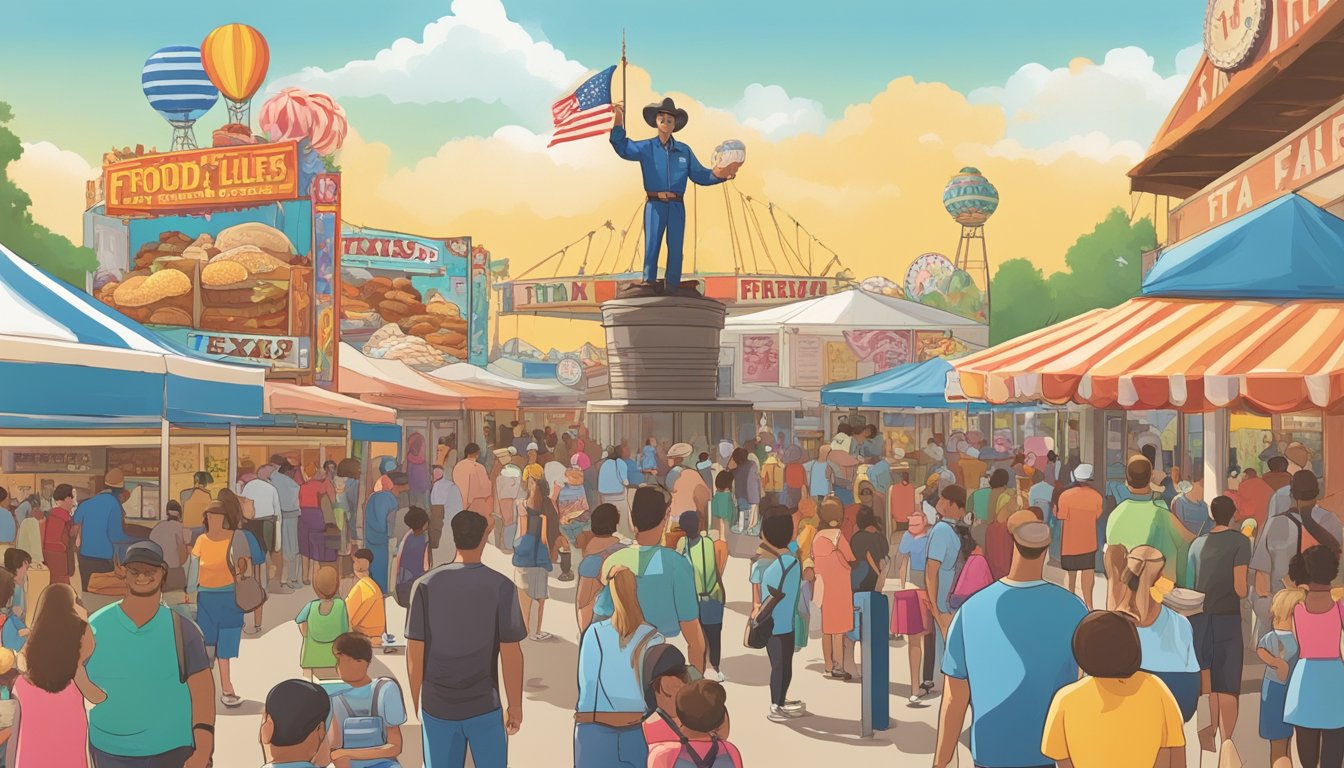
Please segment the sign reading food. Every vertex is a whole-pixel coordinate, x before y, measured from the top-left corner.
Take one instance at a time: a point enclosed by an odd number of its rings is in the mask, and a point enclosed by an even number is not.
[[[299,196],[299,181],[297,143],[288,142],[224,147],[142,156],[104,166],[105,212],[110,216],[128,216],[234,205],[242,206],[269,201],[291,199]]]
[[[194,351],[213,357],[224,357],[266,365],[278,368],[305,369],[309,367],[309,342],[308,338],[226,334],[198,333],[194,332],[187,335],[188,347]]]

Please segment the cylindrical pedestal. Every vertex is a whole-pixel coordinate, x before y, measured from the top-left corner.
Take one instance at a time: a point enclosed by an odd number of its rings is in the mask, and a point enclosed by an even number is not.
[[[726,314],[726,308],[716,301],[672,296],[609,300],[601,308],[606,338],[611,396],[613,400],[651,401],[664,400],[687,401],[712,401],[716,398],[719,345]]]

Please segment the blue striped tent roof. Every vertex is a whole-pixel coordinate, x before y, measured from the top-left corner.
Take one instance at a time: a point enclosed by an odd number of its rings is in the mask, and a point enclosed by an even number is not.
[[[203,66],[200,49],[192,46],[168,46],[153,53],[146,62],[142,71],[142,88],[152,108],[169,121],[195,121],[213,107],[219,96],[218,90],[210,80]]]
[[[166,341],[149,330],[85,294],[39,270],[0,244],[0,353],[0,416],[29,417],[91,417],[111,419],[141,418],[190,423],[250,422],[262,416],[264,369],[209,361]]]

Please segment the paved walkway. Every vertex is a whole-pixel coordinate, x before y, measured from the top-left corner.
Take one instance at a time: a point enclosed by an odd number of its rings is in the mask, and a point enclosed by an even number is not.
[[[859,736],[860,684],[823,679],[820,643],[815,634],[809,646],[797,653],[791,697],[804,700],[811,715],[782,724],[767,721],[769,667],[764,651],[749,650],[740,643],[750,602],[746,559],[731,558],[724,577],[729,599],[724,632],[724,671],[732,726],[730,739],[740,748],[747,765],[825,765],[838,759],[845,765],[929,766],[935,743],[938,700],[935,696],[910,705],[905,641],[892,643],[889,688],[892,727],[866,739]],[[549,768],[572,764],[572,709],[576,696],[577,624],[573,608],[574,586],[552,579],[543,628],[554,636],[545,642],[525,641],[525,691],[524,720],[521,733],[510,741],[510,768]],[[241,659],[234,663],[234,682],[244,706],[233,710],[219,709],[216,764],[233,768],[261,764],[258,733],[262,703],[270,686],[284,677],[299,676],[300,635],[292,619],[312,594],[274,595],[266,608],[263,634],[244,637]],[[1257,737],[1260,667],[1247,665],[1236,740],[1246,766],[1268,765],[1268,746]],[[402,729],[406,746],[401,765],[421,766],[420,726],[415,719]],[[391,675],[406,684],[404,655],[376,655],[372,675]],[[1190,768],[1217,766],[1216,756],[1189,748],[1187,754]],[[511,574],[508,555],[487,547],[486,565]],[[404,623],[404,610],[388,599],[389,626],[400,636]],[[972,765],[964,733],[958,765]],[[1187,743],[1196,745],[1194,724],[1186,727]],[[1197,719],[1207,722],[1207,710],[1202,706]],[[1098,580],[1097,595],[1101,601],[1104,581]]]

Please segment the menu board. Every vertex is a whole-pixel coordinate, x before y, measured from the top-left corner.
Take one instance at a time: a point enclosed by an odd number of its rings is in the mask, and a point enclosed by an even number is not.
[[[825,374],[825,362],[823,350],[823,341],[821,337],[800,334],[791,337],[788,342],[791,348],[790,367],[792,374],[792,386],[810,388],[826,385]]]
[[[107,450],[107,467],[121,469],[125,476],[140,478],[158,478],[160,467],[160,449],[156,447],[138,447],[136,448],[111,448]]]
[[[18,473],[31,472],[90,472],[99,470],[103,456],[100,449],[66,449],[62,450],[25,450],[13,452],[13,471]]]
[[[826,377],[827,383],[853,380],[858,378],[858,359],[847,342],[840,342],[830,341],[825,343],[826,355]]]

